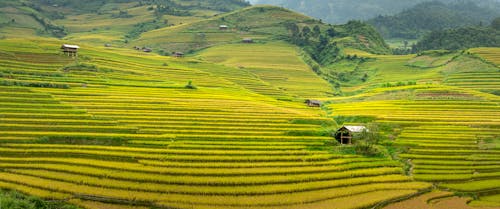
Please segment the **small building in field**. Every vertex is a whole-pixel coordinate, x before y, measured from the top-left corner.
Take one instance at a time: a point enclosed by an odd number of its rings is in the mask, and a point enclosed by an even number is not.
[[[352,144],[352,139],[354,135],[354,134],[363,132],[364,130],[368,131],[368,129],[364,126],[343,126],[335,132],[334,136],[337,141],[341,144]]]
[[[244,43],[254,43],[253,39],[251,38],[245,38],[241,41]]]
[[[172,55],[174,57],[179,57],[177,58],[184,57],[184,53],[182,52],[173,52]]]
[[[69,56],[77,56],[78,49],[81,48],[77,45],[62,44],[61,49],[63,53],[68,55]]]
[[[227,30],[229,27],[226,25],[219,25],[219,30]]]
[[[147,48],[145,47],[141,50],[144,52],[145,52],[149,53],[153,51],[151,48]]]
[[[308,99],[304,102],[310,107],[320,107],[322,104],[322,102],[318,100],[312,100]]]
[[[103,45],[105,46],[103,47],[109,47],[113,46],[109,43],[107,43]]]

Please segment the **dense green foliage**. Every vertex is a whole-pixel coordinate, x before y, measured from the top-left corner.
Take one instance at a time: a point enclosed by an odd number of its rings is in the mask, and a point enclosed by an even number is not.
[[[67,204],[59,201],[52,202],[43,200],[39,198],[31,196],[27,196],[17,192],[13,191],[4,190],[0,190],[0,208],[11,209],[77,209],[77,207],[72,205]]]
[[[495,17],[500,16],[500,10],[495,10],[492,8],[481,7],[474,3],[469,1],[458,2],[449,4],[434,1],[432,2],[424,2],[393,16],[383,16],[381,15],[367,22],[374,25],[381,34],[387,38],[397,38],[416,39],[426,34],[431,31],[477,25],[490,22]]]
[[[494,29],[490,27],[466,27],[464,28],[454,29],[435,31],[425,36],[422,40],[418,42],[416,46],[416,50],[420,51],[436,49],[457,50],[478,47],[500,47],[500,31]]]
[[[300,27],[294,23],[285,24],[290,34],[288,38],[290,42],[301,47],[318,63],[322,65],[328,65],[335,61],[341,54],[341,50],[339,44],[334,40],[349,37],[353,37],[355,41],[348,42],[341,44],[345,47],[352,47],[378,54],[387,54],[391,52],[383,39],[370,25],[357,21],[350,21],[346,24],[335,27],[331,26],[323,30],[317,25],[311,28],[308,26]],[[314,68],[313,66],[313,71],[318,71]]]

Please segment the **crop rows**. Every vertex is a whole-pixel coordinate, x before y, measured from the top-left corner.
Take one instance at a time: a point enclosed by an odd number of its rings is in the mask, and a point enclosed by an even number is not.
[[[500,177],[500,152],[497,142],[499,135],[498,129],[500,126],[498,97],[468,90],[463,90],[439,87],[435,89],[429,88],[425,89],[418,89],[419,98],[404,100],[382,100],[338,103],[329,105],[334,115],[353,116],[371,116],[377,122],[401,128],[392,144],[406,149],[405,153],[399,155],[409,166],[409,171],[415,180],[437,183],[442,188],[463,192],[485,194],[489,195],[498,193],[500,185],[497,179]],[[491,83],[498,87],[497,75],[484,75],[486,79],[493,79]],[[470,79],[477,79],[480,74],[470,74]],[[459,82],[457,74],[447,82],[455,81]],[[479,90],[484,90],[484,83],[479,78],[478,82],[482,85]],[[464,94],[469,99],[463,99]],[[490,196],[484,196],[486,200]]]
[[[409,195],[429,188],[431,184],[416,182],[404,175],[400,163],[389,159],[330,153],[325,142],[332,140],[327,131],[335,123],[316,108],[308,108],[297,95],[327,95],[328,84],[310,71],[306,65],[292,53],[293,63],[283,59],[274,69],[226,67],[193,60],[186,61],[152,55],[138,56],[83,46],[81,52],[83,57],[77,64],[70,58],[43,53],[36,43],[17,43],[1,40],[4,51],[18,55],[16,59],[0,56],[0,72],[8,72],[9,77],[2,80],[42,83],[66,84],[70,88],[43,87],[0,86],[0,187],[51,199],[71,198],[71,202],[86,207],[116,203],[113,207],[149,206],[184,208],[330,208],[352,208],[367,207],[382,201]],[[199,88],[189,89],[184,87],[190,79]],[[40,44],[57,49],[60,43],[49,42]],[[39,65],[41,57],[58,57]],[[311,84],[321,80],[320,92]],[[350,207],[347,202],[356,203]]]

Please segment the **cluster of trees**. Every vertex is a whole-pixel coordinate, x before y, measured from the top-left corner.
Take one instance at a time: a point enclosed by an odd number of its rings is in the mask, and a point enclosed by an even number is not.
[[[322,30],[319,24],[312,26],[312,28],[308,26],[299,27],[296,23],[287,23],[286,27],[290,34],[288,38],[290,42],[301,47],[318,63],[322,65],[327,65],[335,61],[340,54],[340,50],[336,42],[332,41],[332,39],[337,38],[348,37],[348,36],[357,38],[358,40],[351,43],[344,43],[346,44],[357,45],[352,47],[354,47],[366,50],[375,53],[390,53],[390,49],[385,43],[383,39],[371,26],[360,21],[350,21],[346,24],[341,26],[335,26],[342,30],[338,30],[334,27],[330,25],[327,29]]]
[[[377,17],[367,21],[367,22],[376,27],[383,37],[388,38],[393,38],[416,39],[420,38],[429,32],[432,31],[478,25],[489,22],[496,17],[500,15],[500,10],[496,10],[492,8],[480,7],[476,3],[469,1],[463,1],[447,4],[435,1],[425,2],[392,16],[384,16],[380,15]]]
[[[146,22],[139,23],[134,25],[133,29],[126,34],[125,37],[127,39],[134,39],[139,37],[142,33],[160,28],[168,25],[168,20],[164,19],[165,20],[155,19],[154,20]]]
[[[500,47],[500,31],[498,28],[498,22],[500,22],[500,19],[497,19],[495,24],[490,27],[482,27],[478,26],[444,30],[436,31],[432,32],[427,35],[420,41],[415,45],[416,51],[421,51],[439,49],[453,50],[457,50],[478,47]]]
[[[67,35],[67,31],[66,30],[63,26],[59,26],[52,23],[47,19],[41,17],[33,13],[29,14],[38,22],[45,28],[42,30],[38,30],[38,33],[44,34],[48,34],[59,38],[63,37]]]

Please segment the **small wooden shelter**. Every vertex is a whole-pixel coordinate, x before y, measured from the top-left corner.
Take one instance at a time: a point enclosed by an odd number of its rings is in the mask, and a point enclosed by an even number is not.
[[[149,53],[153,51],[152,49],[144,47],[142,50],[144,52],[145,52]]]
[[[184,57],[184,53],[182,52],[174,52],[172,53],[173,57],[179,57],[177,58]]]
[[[226,25],[219,25],[219,30],[227,30],[229,27]]]
[[[63,53],[68,55],[69,56],[77,56],[78,49],[81,48],[77,45],[62,44],[61,49]]]
[[[322,104],[322,102],[318,100],[314,100],[308,99],[304,102],[310,107],[320,107]]]
[[[352,144],[352,139],[354,134],[356,133],[360,133],[366,130],[367,131],[369,130],[364,126],[343,126],[335,132],[334,136],[337,141],[341,144]]]
[[[252,38],[245,38],[241,41],[244,43],[253,43],[254,42]]]

